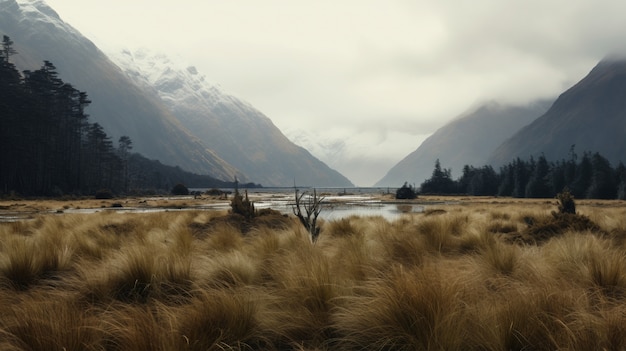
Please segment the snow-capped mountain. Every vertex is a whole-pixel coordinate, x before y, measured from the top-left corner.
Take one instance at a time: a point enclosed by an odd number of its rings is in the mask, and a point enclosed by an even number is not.
[[[0,0],[0,34],[9,36],[14,42],[18,54],[11,57],[19,70],[34,70],[40,68],[44,60],[54,63],[61,78],[87,94],[92,102],[87,109],[92,121],[101,124],[114,141],[124,134],[133,140],[133,150],[169,165],[178,165],[187,170],[231,181],[236,175],[240,180],[270,185],[292,186],[295,179],[300,185],[329,186],[344,186],[350,184],[347,179],[310,155],[307,151],[289,142],[267,117],[249,105],[223,92],[217,86],[206,83],[197,70],[189,66],[178,66],[164,58],[126,54],[126,61],[120,59],[117,65],[88,39],[60,18],[58,14],[42,0]]]
[[[310,154],[307,150],[294,144],[274,125],[270,119],[251,105],[225,92],[217,85],[210,83],[194,66],[186,64],[179,58],[172,58],[160,53],[153,53],[146,49],[134,50],[127,49],[110,55],[135,83],[158,94],[181,123],[196,137],[220,156],[255,181],[267,186],[291,186],[295,180],[299,185],[322,186],[352,186],[349,180]]]
[[[228,180],[241,173],[214,153],[184,128],[158,96],[137,86],[100,50],[91,42],[70,25],[64,22],[55,11],[42,0],[0,0],[0,34],[9,36],[14,42],[17,53],[10,58],[20,70],[35,70],[41,67],[45,59],[55,65],[61,79],[87,94],[92,102],[86,110],[92,121],[101,124],[107,133],[115,141],[122,135],[129,136],[133,142],[133,150],[153,159],[157,159],[166,164],[178,165],[187,170],[204,174],[209,174],[217,178]]]

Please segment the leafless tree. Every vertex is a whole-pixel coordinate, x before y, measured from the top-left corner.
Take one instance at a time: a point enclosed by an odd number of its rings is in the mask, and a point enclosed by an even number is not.
[[[312,196],[306,192],[299,193],[299,189],[295,188],[295,203],[292,207],[293,213],[297,216],[301,223],[309,233],[312,243],[316,243],[320,232],[320,228],[317,224],[317,219],[322,209],[321,205],[325,197],[318,197],[316,190],[314,188]],[[302,211],[304,208],[304,215]]]

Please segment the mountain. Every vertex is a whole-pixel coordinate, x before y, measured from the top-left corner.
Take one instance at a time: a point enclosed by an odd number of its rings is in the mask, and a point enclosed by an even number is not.
[[[577,152],[598,152],[615,164],[626,159],[626,58],[611,55],[600,62],[582,80],[560,95],[549,110],[533,122],[519,131],[495,150],[489,158],[489,162],[494,165],[502,165],[517,157],[525,159],[543,153],[548,160],[566,159],[573,144]]]
[[[61,20],[58,14],[42,0],[0,0],[0,34],[9,36],[14,42],[18,54],[10,57],[20,70],[35,70],[41,67],[44,60],[52,62],[56,67],[60,77],[78,89],[87,93],[92,103],[87,109],[92,121],[101,124],[114,142],[122,135],[127,135],[132,139],[134,151],[167,164],[178,165],[184,169],[198,173],[209,174],[219,179],[231,180],[236,175],[240,175],[240,179],[247,180],[236,168],[219,157],[185,129],[158,96],[151,95],[137,86],[102,52],[90,41],[68,24]]]
[[[390,169],[384,177],[375,186],[400,186],[406,181],[412,184],[419,185],[425,180],[431,177],[436,160],[440,160],[442,167],[451,169],[454,178],[460,176],[463,166],[468,165],[479,167],[487,164],[487,158],[499,145],[522,127],[528,124],[541,115],[549,108],[551,101],[541,100],[522,106],[509,105],[491,102],[463,114],[439,129],[429,137],[415,150]]]
[[[272,122],[269,118],[251,105],[223,91],[219,86],[212,84],[193,66],[183,64],[176,59],[144,49],[131,51],[127,50],[109,55],[137,85],[156,92],[185,128],[221,157],[258,182],[266,186],[290,186],[294,183],[311,186],[353,186],[348,179],[313,156],[305,149],[291,142]]]

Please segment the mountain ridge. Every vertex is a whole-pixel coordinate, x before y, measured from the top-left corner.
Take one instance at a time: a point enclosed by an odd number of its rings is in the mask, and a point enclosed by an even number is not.
[[[559,96],[549,110],[496,148],[489,158],[489,163],[497,166],[507,162],[516,157],[524,158],[535,157],[543,153],[548,160],[566,159],[573,145],[578,152],[598,152],[614,163],[622,161],[626,152],[626,140],[623,135],[626,128],[626,59],[609,56],[598,63],[586,76]]]
[[[150,88],[148,84],[139,84],[125,73],[119,65],[115,63],[88,39],[70,25],[64,22],[55,10],[41,0],[0,0],[0,33],[7,35],[14,41],[18,54],[11,59],[21,70],[38,69],[45,60],[55,64],[60,77],[88,95],[92,102],[86,111],[93,121],[101,124],[114,141],[124,134],[132,138],[134,150],[150,158],[200,174],[207,174],[225,180],[231,180],[236,177],[241,181],[287,186],[292,185],[295,179],[298,183],[316,186],[350,186],[350,181],[315,158],[306,150],[289,142],[272,123],[270,119],[249,104],[227,94],[222,94],[219,88],[209,95],[221,97],[209,105],[198,104],[195,114],[213,115],[227,112],[239,116],[239,121],[248,112],[247,120],[231,128],[229,133],[223,121],[210,127],[221,132],[214,138],[197,137],[197,126],[177,115],[189,112],[172,104],[180,96],[159,96],[159,91],[176,88],[168,85],[178,82],[165,80],[157,82],[157,86]],[[259,147],[246,150],[256,162],[239,161],[223,150],[217,151],[216,137],[236,139],[238,129],[257,128],[253,123],[263,125],[266,130],[273,129],[266,137],[282,141],[286,150],[278,155],[273,155]],[[189,65],[186,69],[188,74],[199,76],[197,69]],[[295,155],[293,159],[285,161],[287,153]],[[276,168],[268,170],[262,166],[266,163]],[[193,102],[202,101],[192,95]]]
[[[488,102],[463,113],[437,130],[416,149],[391,168],[383,178],[377,182],[375,186],[398,186],[406,182],[418,185],[431,176],[436,160],[440,160],[442,167],[451,169],[453,176],[458,177],[464,165],[482,166],[487,164],[488,154],[516,131],[533,120],[547,110],[552,100],[538,100],[527,104],[518,105],[512,104],[504,104],[493,101]]]
[[[181,126],[161,102],[147,95],[126,78],[119,68],[109,60],[102,51],[70,25],[64,22],[57,13],[42,0],[1,0],[0,5],[0,32],[13,40],[18,54],[13,56],[12,60],[19,69],[26,70],[38,69],[45,59],[54,64],[61,77],[81,91],[85,91],[92,101],[87,110],[93,121],[102,125],[114,141],[122,135],[127,135],[133,140],[134,150],[150,158],[158,159],[167,164],[180,166],[190,171],[207,174],[223,179],[231,179],[240,173],[237,169],[220,158],[213,152],[205,147]],[[169,143],[162,142],[169,139]]]
[[[132,50],[126,49],[119,53],[110,55],[131,79],[136,83],[155,90],[182,124],[196,137],[201,140],[221,157],[229,162],[246,174],[254,174],[255,181],[270,186],[291,186],[295,180],[299,184],[311,186],[352,186],[351,182],[342,175],[314,157],[310,152],[290,141],[273,123],[268,117],[248,103],[226,92],[220,87],[211,83],[193,66],[180,63],[162,53],[155,53],[147,49]]]

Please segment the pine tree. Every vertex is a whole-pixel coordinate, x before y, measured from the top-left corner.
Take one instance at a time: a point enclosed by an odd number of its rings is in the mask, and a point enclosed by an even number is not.
[[[127,136],[121,136],[118,141],[118,155],[122,163],[123,189],[125,193],[128,192],[129,186],[129,167],[128,165],[130,156],[130,152],[132,149],[132,140]]]
[[[431,178],[422,183],[420,187],[422,193],[431,193],[450,194],[456,192],[456,187],[454,182],[451,177],[451,171],[448,169],[442,169],[438,158],[435,163],[435,167],[432,174]]]
[[[526,189],[526,185],[528,181],[529,168],[529,164],[519,158],[517,158],[513,163],[513,169],[514,181],[513,185],[512,196],[517,198],[521,198],[525,197]]]
[[[512,196],[515,182],[515,178],[514,169],[513,163],[510,163],[500,168],[500,183],[498,187],[498,196]]]
[[[603,199],[615,199],[617,191],[614,173],[609,161],[598,153],[594,153],[591,158],[592,168],[592,172],[590,184],[586,192],[586,198]]]
[[[17,52],[13,47],[14,43],[10,38],[9,36],[5,35],[3,35],[3,40],[2,49],[0,54],[0,58],[6,63],[8,63],[10,59],[10,57],[16,54],[17,54]]]
[[[584,153],[579,164],[576,165],[576,175],[571,187],[571,193],[575,196],[579,198],[584,198],[587,194],[588,189],[591,184],[593,173],[593,165],[589,153]]]
[[[550,167],[547,160],[543,154],[542,154],[534,165],[532,172],[530,175],[525,191],[525,197],[530,198],[550,198],[554,196],[551,193],[551,188],[549,180]]]
[[[27,106],[20,73],[10,61],[10,53],[15,53],[13,49],[0,50],[0,157],[0,193],[7,193],[11,189],[15,189],[15,185],[18,181],[19,175],[18,171],[20,163],[22,132],[23,127],[21,119],[23,112],[24,106]],[[8,37],[4,35],[4,44],[12,43]]]

